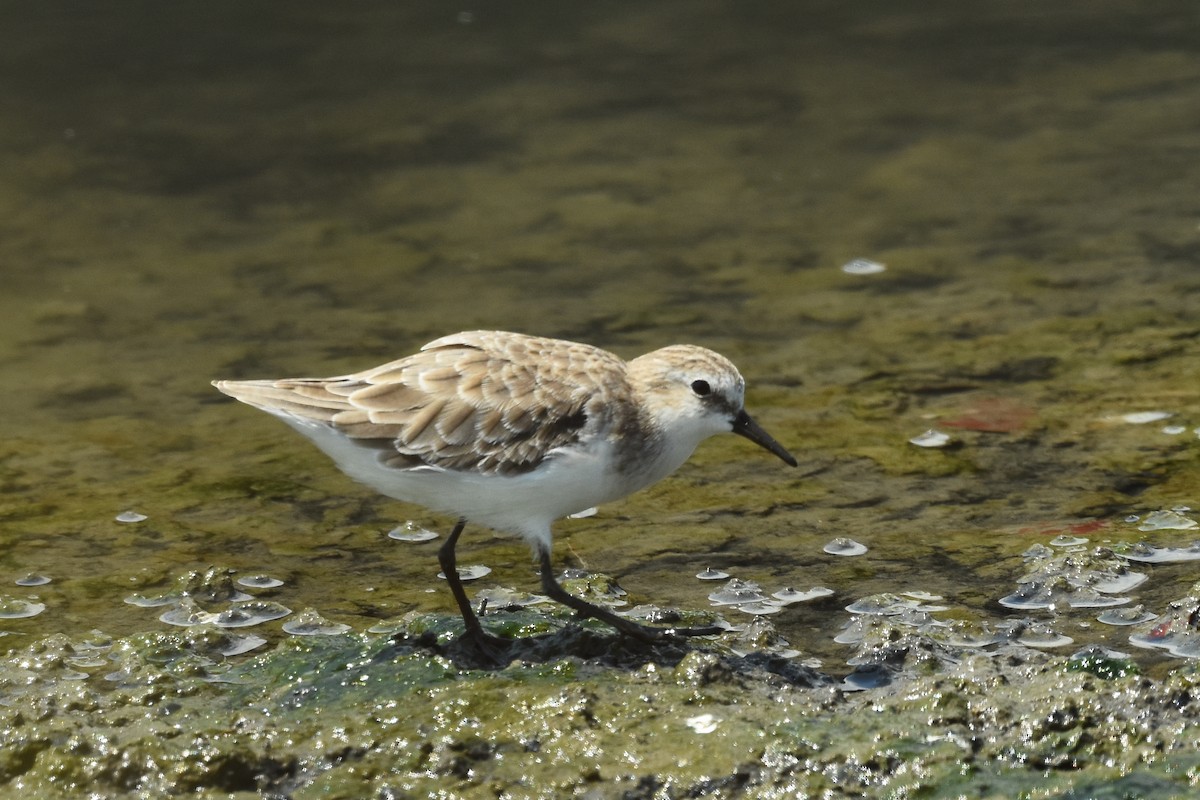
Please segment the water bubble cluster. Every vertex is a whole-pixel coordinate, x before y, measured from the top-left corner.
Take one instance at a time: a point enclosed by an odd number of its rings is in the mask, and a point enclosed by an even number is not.
[[[1018,581],[1018,590],[998,601],[1005,607],[1022,610],[1108,607],[1128,603],[1131,598],[1114,596],[1132,589],[1146,580],[1145,574],[1129,571],[1127,562],[1109,549],[1098,547],[1089,552],[1083,547],[1069,547],[1064,550],[1055,550],[1043,545],[1034,545],[1024,553],[1027,571]]]
[[[950,606],[934,602],[943,598],[927,592],[916,591],[899,594],[884,593],[862,597],[845,607],[853,615],[834,638],[835,642],[856,647],[856,651],[846,662],[856,668],[841,688],[855,691],[884,685],[906,664],[933,662],[946,667],[961,663],[963,651],[997,647],[992,653],[1003,652],[1006,647],[1017,646],[1044,649],[1070,645],[1074,639],[1059,632],[1048,622],[1025,619],[1006,620],[993,626],[984,621],[955,617],[945,620],[935,615],[950,610]]]
[[[174,605],[188,597],[196,601],[211,603],[244,601],[251,599],[251,595],[241,591],[236,587],[233,578],[233,571],[218,567],[213,567],[203,571],[195,570],[186,572],[178,578],[172,588],[156,595],[134,593],[125,598],[125,603],[141,607],[151,607]]]
[[[795,658],[802,653],[791,647],[789,642],[778,633],[766,615],[751,616],[749,621],[740,625],[728,625],[727,629],[733,636],[729,646],[734,653],[743,656],[753,652],[763,653],[784,658]],[[815,662],[810,662],[810,667]]]
[[[720,589],[709,594],[708,598],[714,606],[737,606],[752,603],[762,602],[768,599],[766,595],[761,592],[759,585],[753,582],[736,579],[731,580]]]
[[[815,587],[807,591],[800,591],[788,586],[768,596],[757,583],[734,578],[728,581],[725,585],[709,594],[708,598],[713,607],[732,607],[743,613],[758,616],[778,613],[787,605],[813,600],[833,594],[832,590],[822,587]]]
[[[1132,569],[1130,564],[1161,564],[1200,560],[1200,540],[1184,546],[1119,542],[1089,549],[1085,538],[1061,533],[1048,543],[1052,546],[1034,545],[1025,552],[1026,572],[1018,581],[1018,590],[999,601],[1010,608],[1059,612],[1074,608],[1104,608],[1094,619],[1104,625],[1132,628],[1129,642],[1137,647],[1157,649],[1177,657],[1200,658],[1200,583],[1193,586],[1189,595],[1170,604],[1166,612],[1159,615],[1140,604],[1126,606],[1133,598],[1125,596],[1147,580],[1147,575]],[[1124,521],[1141,531],[1192,530],[1200,526],[1188,514],[1190,507],[1179,505],[1172,508],[1127,516]],[[1040,633],[1023,629],[1022,636],[1013,640],[1029,646],[1046,646]],[[1066,637],[1050,632],[1043,639],[1055,646]]]
[[[1186,547],[1177,548],[1167,547],[1156,547],[1143,543],[1138,543],[1123,552],[1122,556],[1127,560],[1145,563],[1175,563],[1196,560],[1200,560],[1200,540]]]
[[[175,606],[161,615],[158,619],[169,624],[185,627],[204,624],[210,624],[222,628],[232,628],[249,627],[284,617],[291,614],[291,609],[272,601],[251,600],[232,603],[228,609],[217,612],[207,612],[188,597]]]
[[[1161,530],[1189,530],[1200,527],[1200,523],[1184,515],[1180,510],[1172,509],[1153,511],[1146,516],[1138,527],[1139,531],[1147,532]]]

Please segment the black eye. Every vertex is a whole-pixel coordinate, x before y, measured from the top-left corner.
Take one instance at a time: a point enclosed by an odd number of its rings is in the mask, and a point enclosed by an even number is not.
[[[709,383],[704,380],[700,379],[692,382],[691,387],[694,392],[697,396],[705,396],[709,394],[711,390]]]

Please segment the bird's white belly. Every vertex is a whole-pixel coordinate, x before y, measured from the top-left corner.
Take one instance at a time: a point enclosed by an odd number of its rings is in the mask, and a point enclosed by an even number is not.
[[[276,414],[335,460],[344,473],[388,496],[456,516],[501,531],[519,534],[532,545],[550,546],[550,524],[557,519],[627,495],[662,477],[661,465],[652,464],[634,476],[621,476],[613,468],[615,463],[608,443],[583,450],[559,450],[532,472],[513,476],[487,475],[433,468],[397,469],[381,465],[378,451],[355,443],[324,424],[299,419],[286,414]]]

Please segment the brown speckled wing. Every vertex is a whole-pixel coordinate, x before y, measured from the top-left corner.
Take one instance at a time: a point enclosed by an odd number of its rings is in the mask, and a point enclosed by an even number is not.
[[[535,469],[552,449],[576,442],[587,424],[603,411],[597,393],[620,394],[628,391],[624,362],[615,356],[592,346],[558,340],[485,331],[455,334],[429,343],[418,353],[354,375],[328,379],[291,379],[218,384],[222,390],[254,405],[280,410],[301,418],[328,423],[348,437],[381,450],[383,464],[403,469],[424,464],[448,469],[476,471],[484,474],[513,475]]]

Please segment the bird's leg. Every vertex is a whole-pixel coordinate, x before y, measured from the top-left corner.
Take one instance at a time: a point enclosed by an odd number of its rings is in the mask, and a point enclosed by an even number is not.
[[[685,636],[714,635],[724,632],[722,628],[711,626],[700,628],[659,628],[642,625],[620,616],[607,609],[585,601],[569,593],[560,585],[555,577],[548,548],[539,547],[540,569],[543,590],[552,599],[559,603],[575,610],[581,618],[595,618],[609,625],[619,632],[647,642],[652,641],[664,635],[681,635]]]
[[[467,636],[481,642],[494,643],[504,641],[485,632],[470,603],[456,568],[456,557],[455,548],[459,537],[465,527],[466,519],[460,518],[447,539],[438,552],[438,560],[464,621]]]

